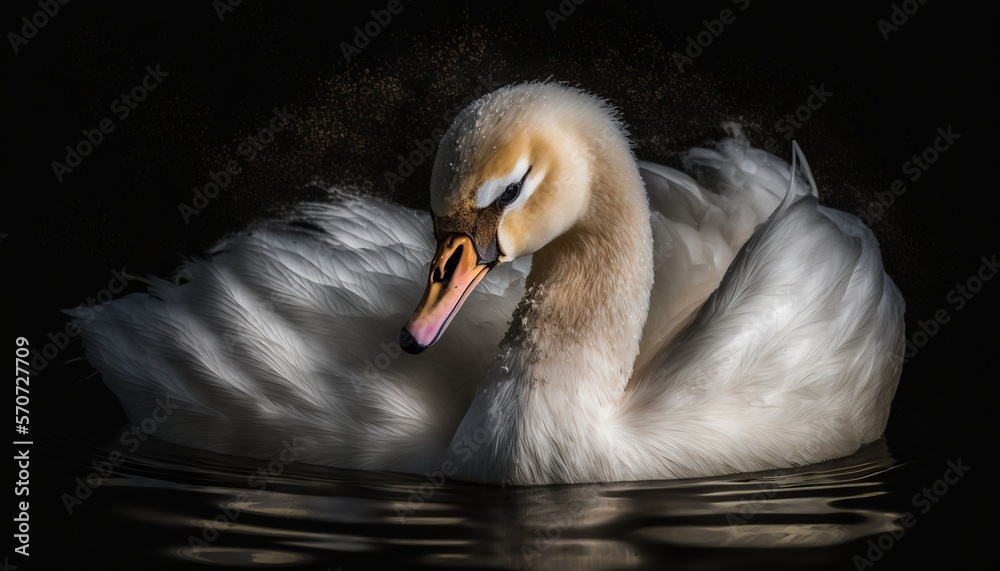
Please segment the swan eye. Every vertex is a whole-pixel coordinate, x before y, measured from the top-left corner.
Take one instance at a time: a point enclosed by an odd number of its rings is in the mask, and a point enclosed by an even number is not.
[[[507,186],[504,191],[497,199],[500,204],[507,205],[511,204],[517,197],[521,188],[521,182],[515,182],[517,183],[512,183]]]
[[[510,204],[516,200],[520,192],[523,185],[531,171],[530,165],[521,180],[517,182],[511,183],[506,187],[501,195],[493,202],[506,206]]]

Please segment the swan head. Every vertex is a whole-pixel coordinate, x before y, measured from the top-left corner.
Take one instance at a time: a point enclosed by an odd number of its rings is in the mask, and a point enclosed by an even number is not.
[[[436,343],[473,289],[495,265],[537,252],[575,226],[584,217],[590,201],[596,156],[612,145],[630,152],[621,124],[605,102],[584,92],[558,84],[536,82],[502,88],[470,104],[456,118],[440,142],[431,178],[431,206],[437,247],[424,296],[400,334],[400,347],[415,354]]]

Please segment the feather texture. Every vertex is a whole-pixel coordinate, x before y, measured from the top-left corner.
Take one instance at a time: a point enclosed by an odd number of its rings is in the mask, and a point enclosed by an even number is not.
[[[883,433],[901,367],[903,300],[882,265],[876,239],[856,217],[819,205],[815,186],[798,177],[786,162],[735,138],[688,152],[688,165],[700,178],[653,163],[639,163],[641,212],[648,200],[649,250],[653,275],[648,312],[633,318],[629,306],[589,304],[587,315],[618,311],[638,324],[638,358],[609,403],[598,390],[616,348],[591,338],[587,350],[520,345],[504,330],[531,332],[547,302],[564,293],[556,287],[524,289],[532,258],[501,264],[478,286],[434,350],[418,358],[402,354],[395,338],[426,283],[426,263],[434,253],[429,215],[375,199],[332,190],[329,202],[302,205],[294,216],[224,239],[203,258],[186,261],[171,281],[154,279],[148,291],[111,302],[92,320],[77,316],[89,357],[134,423],[146,418],[167,398],[178,408],[156,428],[156,436],[170,442],[230,454],[272,459],[294,439],[304,462],[351,468],[419,473],[453,467],[457,478],[522,484],[692,477],[804,464],[849,454]],[[622,321],[610,314],[597,333],[610,340]],[[558,330],[568,340],[581,332],[562,322]],[[594,289],[619,287],[594,277]]]

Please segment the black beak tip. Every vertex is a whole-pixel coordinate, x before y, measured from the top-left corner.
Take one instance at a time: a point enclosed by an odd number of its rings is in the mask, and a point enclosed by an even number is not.
[[[405,328],[401,329],[398,340],[400,347],[408,353],[413,355],[420,354],[426,347],[420,345]]]

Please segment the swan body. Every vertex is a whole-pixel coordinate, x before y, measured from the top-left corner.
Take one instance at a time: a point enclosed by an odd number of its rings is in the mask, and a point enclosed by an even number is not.
[[[431,214],[334,190],[328,203],[302,205],[296,217],[223,240],[203,258],[186,262],[172,281],[153,279],[148,294],[132,294],[111,303],[92,320],[78,318],[89,357],[135,423],[148,416],[165,396],[178,406],[155,434],[169,442],[230,454],[274,459],[293,441],[303,462],[358,469],[442,473],[458,479],[490,483],[539,484],[696,477],[801,465],[846,455],[882,435],[902,365],[904,300],[882,267],[877,241],[856,217],[818,204],[815,188],[783,161],[736,138],[687,154],[702,183],[677,170],[635,160],[618,118],[600,99],[553,83],[527,83],[488,94],[461,113],[442,140],[432,175]]]

